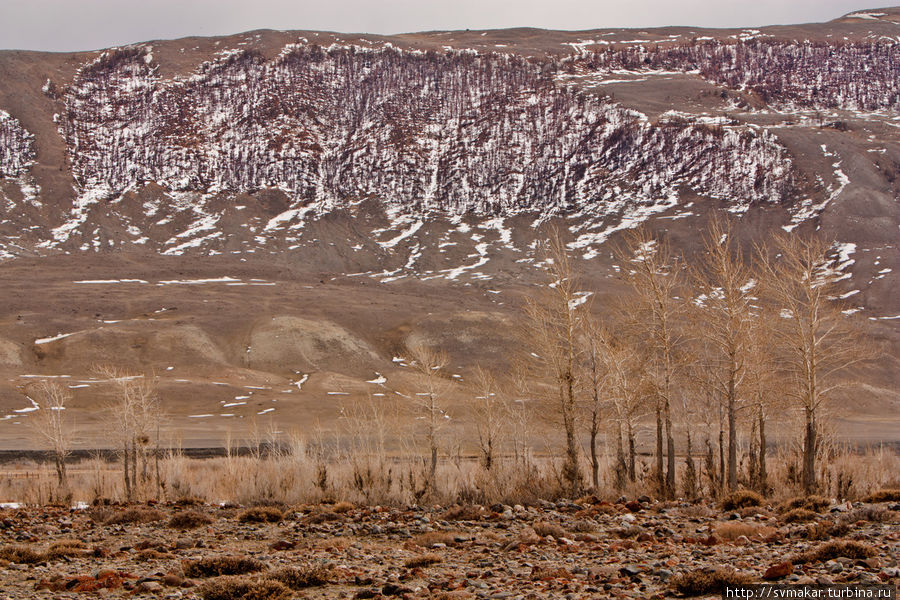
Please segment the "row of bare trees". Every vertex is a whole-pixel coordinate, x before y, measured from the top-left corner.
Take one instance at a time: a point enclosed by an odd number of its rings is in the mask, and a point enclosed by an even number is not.
[[[635,430],[638,419],[651,414],[655,424],[654,482],[657,493],[669,498],[676,497],[676,411],[680,416],[686,450],[683,490],[697,493],[697,467],[693,455],[697,425],[719,414],[719,469],[714,468],[712,441],[707,437],[707,471],[716,490],[734,490],[739,482],[739,441],[749,427],[750,441],[747,484],[764,492],[769,490],[766,459],[768,421],[772,415],[800,414],[803,425],[800,481],[805,492],[816,490],[816,463],[823,406],[836,388],[848,382],[852,366],[874,356],[861,324],[838,300],[840,272],[833,267],[833,246],[817,238],[794,234],[777,235],[772,245],[757,245],[749,253],[741,248],[730,223],[714,219],[706,234],[701,253],[690,262],[644,228],[632,233],[618,250],[619,272],[626,291],[611,302],[591,302],[563,242],[555,233],[546,246],[547,282],[525,300],[527,363],[533,376],[532,393],[553,407],[565,438],[561,474],[573,494],[584,487],[580,450],[582,435],[588,434],[592,487],[600,488],[598,438],[604,420],[610,422],[616,459],[613,475],[616,488],[635,480]]]

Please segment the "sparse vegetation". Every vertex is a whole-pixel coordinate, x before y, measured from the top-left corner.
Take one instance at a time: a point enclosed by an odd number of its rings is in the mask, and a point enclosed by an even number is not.
[[[196,589],[202,600],[290,600],[293,596],[291,590],[279,581],[237,576],[224,576],[204,582]]]
[[[193,510],[179,512],[169,520],[168,525],[175,529],[186,530],[193,529],[213,523],[213,519],[208,515],[202,512]]]
[[[260,506],[256,507],[252,507],[241,512],[238,516],[238,521],[245,523],[276,523],[281,522],[284,518],[284,513],[279,508],[268,506]]]
[[[435,554],[427,554],[408,559],[404,562],[404,566],[409,569],[422,568],[436,564],[442,561],[441,557]]]
[[[890,502],[900,502],[900,489],[882,489],[864,498],[865,502],[873,503]]]
[[[165,518],[164,514],[160,510],[149,508],[129,508],[125,510],[115,512],[103,519],[103,523],[107,525],[138,524],[159,521]]]
[[[186,560],[182,562],[182,568],[185,576],[202,578],[215,577],[225,575],[240,575],[262,571],[267,568],[265,563],[253,558],[242,556],[213,556],[194,560]]]
[[[823,562],[842,557],[853,559],[863,559],[873,557],[876,553],[875,549],[868,545],[858,541],[852,540],[834,540],[836,541],[827,542],[815,548],[795,556],[792,560],[795,564],[800,564],[812,562]]]
[[[747,585],[754,582],[753,577],[728,567],[718,567],[720,568],[691,571],[677,575],[672,582],[673,589],[686,596],[694,596],[719,593],[727,586],[738,586]]]
[[[265,573],[264,578],[277,581],[283,584],[293,590],[300,590],[311,587],[326,585],[332,581],[334,574],[332,568],[328,565],[317,564],[297,567],[284,567],[274,570]]]
[[[786,523],[800,523],[815,520],[818,516],[816,512],[802,508],[795,508],[781,515],[781,520]]]
[[[722,509],[730,511],[750,507],[757,507],[765,505],[765,499],[757,492],[750,490],[738,490],[725,497],[722,501]]]
[[[829,506],[830,500],[820,496],[801,496],[788,500],[779,506],[779,512],[788,512],[797,509],[803,509],[816,512],[820,512]]]

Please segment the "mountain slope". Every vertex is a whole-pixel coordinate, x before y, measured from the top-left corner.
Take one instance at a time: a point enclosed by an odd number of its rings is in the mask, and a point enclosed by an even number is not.
[[[744,244],[765,240],[774,231],[820,230],[834,241],[834,262],[846,275],[845,300],[865,317],[890,350],[872,377],[879,399],[863,412],[896,402],[900,304],[897,289],[900,180],[900,8],[857,12],[829,23],[737,30],[678,28],[560,32],[533,29],[417,33],[392,37],[264,31],[226,37],[157,41],[99,52],[67,54],[0,51],[0,252],[9,285],[0,298],[0,366],[8,382],[0,388],[0,412],[20,410],[23,376],[50,373],[84,377],[90,391],[89,363],[115,359],[161,371],[173,402],[208,402],[222,378],[290,390],[303,374],[277,368],[282,361],[314,372],[304,394],[367,390],[376,372],[403,378],[393,359],[410,336],[431,336],[449,347],[462,375],[478,361],[502,363],[518,296],[538,277],[536,243],[546,222],[561,226],[592,287],[601,295],[616,292],[615,265],[608,245],[623,230],[647,221],[691,257],[710,214],[725,211],[737,219]],[[309,346],[335,345],[342,359],[331,361],[285,353],[284,340],[297,335],[296,323],[318,318],[328,322]],[[189,372],[174,376],[172,356]],[[451,317],[436,320],[438,306]],[[483,316],[464,319],[467,308]]]

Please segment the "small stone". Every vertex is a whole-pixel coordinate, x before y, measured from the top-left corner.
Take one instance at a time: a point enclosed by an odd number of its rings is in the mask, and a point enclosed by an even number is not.
[[[844,566],[840,562],[834,561],[827,561],[825,564],[825,568],[831,573],[840,573],[844,570]]]
[[[159,591],[163,588],[162,584],[156,581],[144,581],[137,585],[136,590],[138,592],[150,592],[154,593]]]

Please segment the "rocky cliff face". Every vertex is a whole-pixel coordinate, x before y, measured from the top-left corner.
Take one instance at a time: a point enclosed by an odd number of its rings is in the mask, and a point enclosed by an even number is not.
[[[643,115],[554,83],[546,66],[513,56],[450,52],[443,54],[349,47],[288,46],[272,61],[248,51],[229,52],[200,66],[191,76],[167,80],[157,76],[151,52],[138,48],[109,52],[83,68],[65,92],[65,113],[61,125],[76,180],[83,194],[113,196],[153,181],[170,191],[249,192],[276,187],[296,201],[337,205],[348,199],[371,198],[406,209],[434,208],[447,211],[507,214],[523,209],[552,212],[596,208],[622,194],[644,202],[670,198],[682,185],[704,195],[740,203],[780,202],[791,189],[790,158],[772,135],[745,128],[709,127],[682,120],[650,124]]]
[[[33,142],[33,136],[26,131],[17,120],[4,111],[0,109],[0,178],[15,178],[21,176],[33,162],[34,157]]]
[[[859,111],[896,111],[900,106],[900,43],[897,38],[879,36],[878,40],[854,42],[822,42],[755,39],[730,43],[711,39],[696,39],[691,43],[640,45],[617,49],[607,49],[586,53],[571,61],[569,65],[600,71],[623,69],[634,72],[665,70],[695,73],[707,80],[731,89],[752,91],[767,105],[782,108],[844,109]]]

